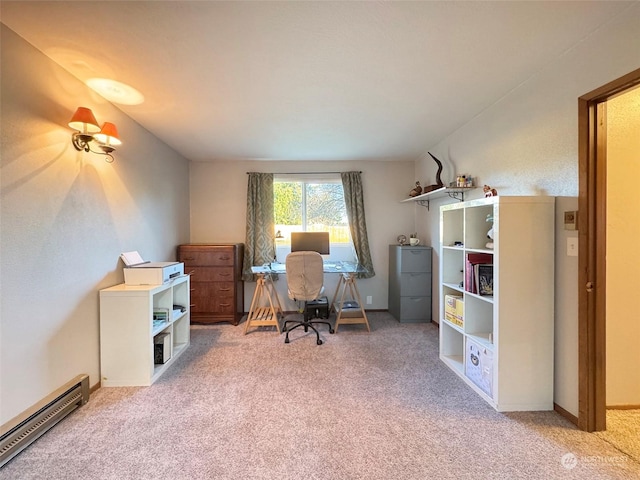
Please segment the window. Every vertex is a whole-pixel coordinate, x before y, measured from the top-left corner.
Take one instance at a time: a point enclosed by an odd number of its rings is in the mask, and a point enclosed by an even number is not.
[[[276,255],[279,261],[283,261],[290,250],[291,232],[302,231],[314,232],[325,231],[330,232],[331,252],[331,260],[354,261],[355,257],[350,235],[343,190],[340,178],[333,175],[329,177],[325,175],[318,177],[306,175],[302,176],[283,176],[279,178],[276,174],[274,181],[274,202],[275,230],[281,234],[281,238],[276,238]]]

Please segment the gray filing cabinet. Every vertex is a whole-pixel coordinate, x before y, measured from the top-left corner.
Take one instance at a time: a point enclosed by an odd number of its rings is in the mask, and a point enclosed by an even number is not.
[[[432,268],[432,248],[424,246],[411,246],[389,245],[389,296],[388,301],[389,311],[399,322],[430,322],[432,318],[431,312]]]

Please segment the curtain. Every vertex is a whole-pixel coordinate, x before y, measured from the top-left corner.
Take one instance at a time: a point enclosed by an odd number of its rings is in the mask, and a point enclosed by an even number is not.
[[[250,172],[248,176],[246,226],[246,234],[243,267],[243,281],[256,281],[251,271],[251,266],[260,265],[273,261],[275,254],[274,209],[273,174]]]
[[[368,240],[366,225],[361,172],[342,172],[341,176],[350,231],[358,262],[367,269],[366,273],[358,273],[357,278],[369,278],[375,276]]]

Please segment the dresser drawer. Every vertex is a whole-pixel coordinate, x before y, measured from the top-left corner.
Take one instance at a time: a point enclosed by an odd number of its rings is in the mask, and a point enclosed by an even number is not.
[[[201,295],[200,292],[194,292],[191,299],[191,309],[192,313],[229,314],[235,312],[235,303],[234,296],[220,296],[220,297],[208,295]]]
[[[191,282],[231,282],[234,278],[234,267],[208,267],[190,267],[187,269],[187,273],[191,274]]]
[[[184,262],[185,267],[192,266],[234,266],[234,253],[233,248],[223,247],[205,250],[197,247],[182,247],[179,251],[179,261]]]
[[[209,291],[211,291],[213,295],[220,297],[229,297],[233,298],[235,294],[235,282],[231,281],[226,281],[222,282],[212,282],[210,285]]]

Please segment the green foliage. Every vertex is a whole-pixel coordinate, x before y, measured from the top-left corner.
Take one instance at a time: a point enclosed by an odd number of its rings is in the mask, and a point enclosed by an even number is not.
[[[274,182],[274,203],[275,225],[302,225],[302,184],[298,182]]]

